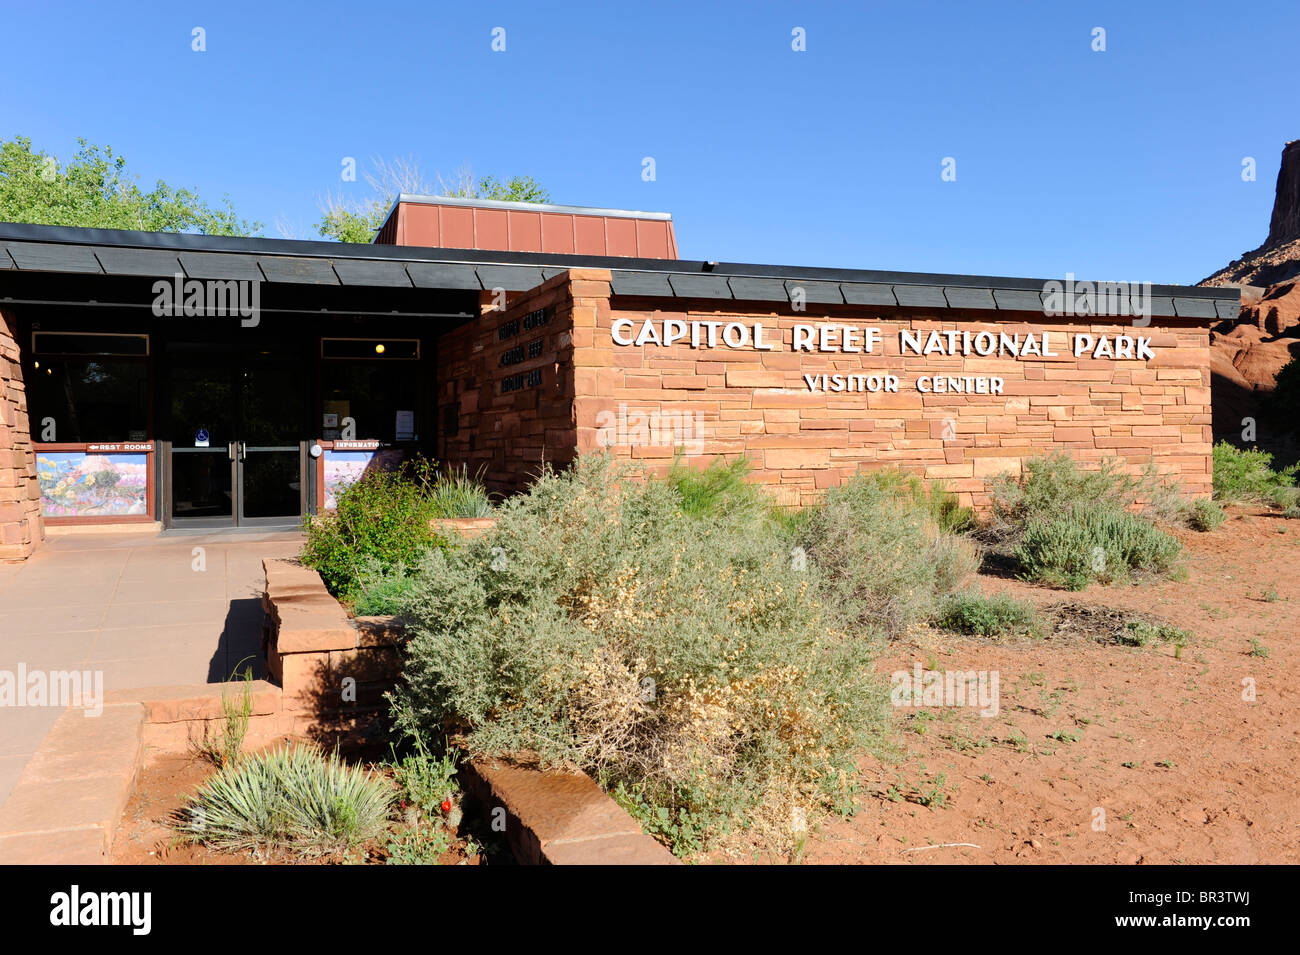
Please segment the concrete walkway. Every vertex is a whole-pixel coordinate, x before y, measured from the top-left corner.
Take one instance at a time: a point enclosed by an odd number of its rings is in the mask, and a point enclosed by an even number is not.
[[[229,678],[242,659],[260,654],[261,624],[262,558],[296,556],[303,538],[297,531],[225,531],[199,534],[69,533],[52,537],[25,563],[0,565],[0,672],[89,670],[103,675],[103,692],[150,686],[219,682]],[[63,711],[56,706],[0,706],[0,804],[7,800],[17,778]],[[261,677],[260,662],[253,675]]]

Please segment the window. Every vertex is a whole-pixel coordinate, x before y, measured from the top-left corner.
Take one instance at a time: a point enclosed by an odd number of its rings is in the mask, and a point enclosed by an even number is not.
[[[147,335],[139,334],[108,333],[58,332],[33,331],[33,352],[37,354],[92,355],[144,357],[149,355],[149,339]]]
[[[320,436],[327,440],[340,438],[349,418],[354,426],[352,432],[356,438],[389,441],[411,440],[420,433],[416,413],[419,390],[419,341],[415,339],[376,339],[322,338],[321,345],[322,418]]]
[[[323,338],[321,342],[322,358],[329,359],[408,360],[415,360],[419,358],[419,341],[414,339],[365,339],[343,338]]]
[[[149,395],[147,364],[136,361],[60,358],[53,359],[42,357],[34,361],[32,380],[28,383],[30,424],[34,440],[42,442],[105,442],[145,440],[148,436]]]

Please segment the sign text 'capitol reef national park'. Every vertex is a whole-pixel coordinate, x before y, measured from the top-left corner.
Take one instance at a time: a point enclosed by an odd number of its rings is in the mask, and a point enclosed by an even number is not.
[[[686,345],[695,349],[725,348],[776,351],[784,348],[796,353],[887,354],[882,327],[838,324],[795,324],[788,342],[759,322],[669,319],[636,321],[620,317],[611,324],[611,338],[616,345],[636,347]],[[1015,359],[1059,357],[1061,348],[1074,358],[1140,360],[1154,359],[1149,336],[1079,332],[1067,335],[1050,331],[1024,332],[953,330],[913,330],[905,328],[897,330],[897,356],[1006,358]],[[853,392],[898,392],[899,376],[884,370],[879,373],[804,373],[803,379],[810,391]],[[920,375],[914,383],[918,391],[929,393],[1001,394],[1004,382],[1000,376]]]

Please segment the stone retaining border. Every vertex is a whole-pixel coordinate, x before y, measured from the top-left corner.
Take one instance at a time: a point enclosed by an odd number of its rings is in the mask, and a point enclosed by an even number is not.
[[[676,865],[681,863],[662,845],[644,832],[639,824],[585,774],[538,770],[482,758],[464,763],[457,775],[467,796],[477,805],[492,832],[500,829],[493,816],[504,810],[505,835],[517,862],[527,865]]]

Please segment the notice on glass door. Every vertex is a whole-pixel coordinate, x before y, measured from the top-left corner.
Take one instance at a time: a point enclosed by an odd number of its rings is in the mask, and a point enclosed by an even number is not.
[[[408,441],[414,439],[415,414],[413,410],[398,410],[396,414],[395,433],[395,441]]]

